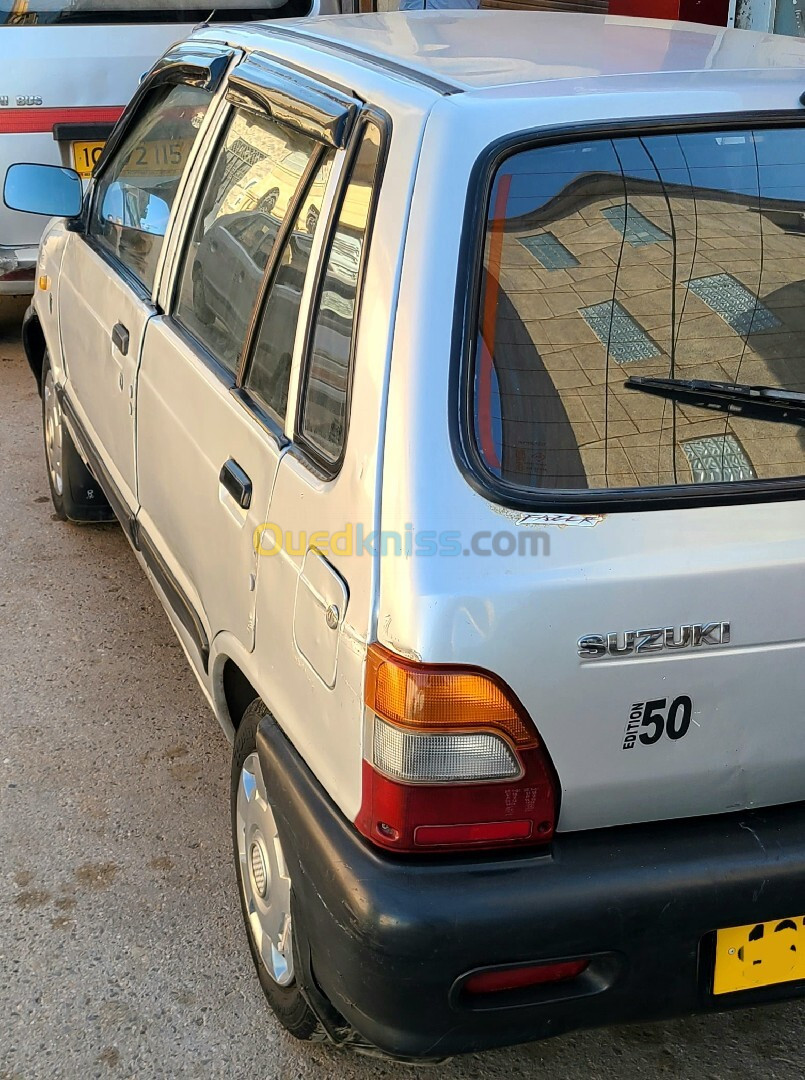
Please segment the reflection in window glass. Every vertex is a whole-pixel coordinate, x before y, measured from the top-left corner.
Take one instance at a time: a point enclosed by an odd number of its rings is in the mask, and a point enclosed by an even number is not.
[[[304,175],[316,144],[305,136],[249,111],[235,112],[221,150],[209,176],[192,231],[181,274],[175,316],[228,370],[236,370],[262,280],[277,234]]]
[[[560,269],[579,265],[578,259],[574,256],[549,232],[537,235],[521,237],[520,241],[543,268],[550,270]]]
[[[150,292],[152,288],[170,213],[182,174],[211,98],[209,92],[189,85],[156,89],[98,183],[90,226],[91,235],[125,265]]]
[[[805,393],[805,135],[798,130],[727,131],[605,139],[523,151],[505,161],[494,180],[487,226],[477,348],[474,360],[475,441],[487,470],[509,483],[532,489],[626,488],[790,477],[805,475],[805,434],[800,426],[735,415],[625,389],[625,377],[632,374],[771,386]]]
[[[380,148],[380,131],[371,123],[366,127],[363,138],[343,200],[329,250],[316,314],[302,407],[302,432],[309,443],[328,461],[337,461],[344,445],[351,350],[357,310],[359,278]]]
[[[725,482],[755,479],[756,474],[746,454],[735,436],[731,434],[698,437],[680,444],[689,462],[695,482]]]
[[[332,166],[332,155],[328,155],[316,175],[304,198],[296,224],[286,243],[262,313],[255,349],[244,384],[267,409],[281,425],[285,419],[292,359],[302,293],[308,268],[314,234],[320,217],[322,201]]]

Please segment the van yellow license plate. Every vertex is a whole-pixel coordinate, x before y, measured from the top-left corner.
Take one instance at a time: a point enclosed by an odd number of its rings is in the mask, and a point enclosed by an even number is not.
[[[717,931],[713,994],[718,995],[805,979],[805,917],[798,917],[725,929]]]
[[[105,145],[103,141],[77,141],[72,143],[72,151],[74,167],[82,178],[89,179],[95,166]]]

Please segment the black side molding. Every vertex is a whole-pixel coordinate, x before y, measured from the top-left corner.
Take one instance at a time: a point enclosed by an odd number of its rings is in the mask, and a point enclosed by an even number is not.
[[[203,670],[207,673],[209,665],[209,640],[204,627],[195,609],[148,536],[139,524],[135,522],[135,533],[138,547],[147,565],[166,597],[178,619],[191,638],[201,660]]]

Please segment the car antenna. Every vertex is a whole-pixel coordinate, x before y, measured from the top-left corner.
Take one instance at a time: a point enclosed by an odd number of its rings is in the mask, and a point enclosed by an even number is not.
[[[198,30],[209,26],[216,13],[217,9],[212,9],[212,10],[205,20],[199,23],[194,29]]]

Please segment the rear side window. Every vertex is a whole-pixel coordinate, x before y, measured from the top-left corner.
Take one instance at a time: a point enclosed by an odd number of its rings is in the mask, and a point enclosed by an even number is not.
[[[313,327],[310,351],[302,393],[300,430],[305,442],[325,464],[334,465],[340,458],[345,442],[351,360],[367,234],[380,153],[380,130],[373,124],[367,124],[339,210],[336,225],[329,242]]]
[[[491,186],[471,382],[473,436],[482,467],[499,480],[522,489],[629,489],[798,477],[805,474],[805,439],[802,426],[759,416],[738,416],[723,406],[625,388],[629,375],[805,390],[805,133],[801,130],[726,130],[594,140],[525,150],[505,159]]]

